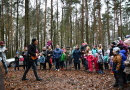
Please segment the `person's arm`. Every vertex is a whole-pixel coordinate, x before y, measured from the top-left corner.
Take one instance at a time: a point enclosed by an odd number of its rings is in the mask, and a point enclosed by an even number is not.
[[[35,55],[37,54],[32,52],[32,47],[31,44],[28,48],[28,53],[33,56],[37,56]]]
[[[117,65],[116,70],[119,71],[121,66],[122,59],[121,54],[120,56],[116,56],[118,57],[117,60]]]

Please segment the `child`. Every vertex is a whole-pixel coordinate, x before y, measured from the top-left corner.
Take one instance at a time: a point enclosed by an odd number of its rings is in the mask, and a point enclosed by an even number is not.
[[[94,60],[94,58],[92,54],[92,51],[89,51],[89,52],[86,59],[88,60],[88,62],[89,72],[92,73],[93,71],[93,64],[92,60]]]
[[[104,64],[105,70],[108,70],[108,65],[109,57],[107,53],[107,51],[104,55]]]
[[[110,59],[110,64],[111,70],[111,74],[114,74],[113,70],[112,72],[113,62],[113,56],[111,56]]]
[[[43,54],[40,54],[40,60],[39,58],[40,66],[40,71],[41,69],[42,64],[43,66],[43,71],[45,68],[45,58]]]
[[[61,59],[61,70],[63,70],[64,63],[65,59],[65,52],[64,54],[63,50],[61,50],[62,54]]]
[[[103,61],[104,58],[103,57],[102,50],[98,50],[98,63],[99,69],[99,73],[103,74],[103,63],[104,59]]]
[[[100,71],[99,70],[99,67],[97,62],[98,60],[98,55],[99,54],[95,53],[94,62],[96,72]]]
[[[17,50],[15,57],[15,66],[14,71],[16,71],[16,67],[18,67],[18,72],[19,70],[19,58],[20,60],[19,56],[19,52]]]
[[[116,81],[115,80],[115,84],[112,85],[115,87],[117,87],[119,84],[119,89],[123,89],[123,81],[121,69],[122,58],[120,53],[119,55],[120,49],[121,48],[116,47],[114,48],[113,49],[113,56],[114,54],[113,61],[113,66],[112,71],[114,72],[114,76]]]

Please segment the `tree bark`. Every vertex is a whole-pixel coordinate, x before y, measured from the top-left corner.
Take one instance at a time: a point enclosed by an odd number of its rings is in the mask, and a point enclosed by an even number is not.
[[[47,0],[45,0],[45,15],[44,28],[44,47],[45,45],[46,33],[46,16],[47,4]]]
[[[84,41],[84,0],[82,0],[82,21],[81,34],[81,40],[83,44]]]

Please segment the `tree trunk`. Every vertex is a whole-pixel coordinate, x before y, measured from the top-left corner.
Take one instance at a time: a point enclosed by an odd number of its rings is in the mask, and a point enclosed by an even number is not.
[[[39,40],[39,20],[38,9],[37,0],[36,1],[36,5],[37,17],[37,40]],[[38,41],[37,49],[39,50],[39,43]]]
[[[86,40],[89,45],[88,34],[88,5],[87,1],[89,0],[85,0],[86,6]]]
[[[121,12],[122,14],[121,7],[121,0],[120,1],[120,32],[121,34],[120,35],[122,39],[122,31],[123,33],[122,28],[122,16]]]
[[[110,44],[110,38],[109,25],[109,8],[108,4],[109,0],[107,0],[107,27],[108,39],[108,44]]]
[[[18,36],[19,38],[18,34],[18,30],[19,32],[18,27],[18,12],[19,14],[18,10],[19,4],[18,6],[19,0],[17,0],[17,20],[16,33],[16,38],[17,36],[16,41],[16,51],[18,51]]]
[[[83,44],[84,41],[84,0],[82,0],[82,21],[81,34],[81,40]]]
[[[47,4],[47,0],[45,0],[45,15],[44,28],[44,47],[45,45],[46,33],[46,16]]]
[[[2,0],[2,20],[1,33],[1,40],[4,41],[4,14],[3,9],[4,5],[3,7],[3,1],[5,0]]]
[[[51,39],[53,42],[53,37],[52,39],[53,35],[53,0],[51,0]]]

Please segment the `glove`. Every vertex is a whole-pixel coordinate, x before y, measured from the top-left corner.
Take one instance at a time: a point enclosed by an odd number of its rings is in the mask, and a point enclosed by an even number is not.
[[[116,73],[119,73],[117,72],[119,71],[115,70]]]

